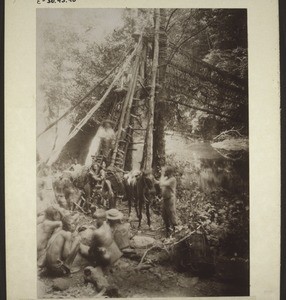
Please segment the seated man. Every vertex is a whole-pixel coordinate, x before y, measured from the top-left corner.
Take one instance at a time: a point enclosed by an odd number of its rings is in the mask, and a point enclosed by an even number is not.
[[[95,265],[106,266],[112,264],[120,258],[122,254],[117,245],[114,241],[112,236],[112,232],[110,226],[106,221],[104,221],[105,217],[102,213],[98,219],[98,223],[99,227],[94,229],[90,236],[90,246],[85,245],[81,244],[80,249],[81,254],[88,259],[94,261]]]
[[[100,227],[106,219],[106,214],[105,210],[101,209],[97,209],[93,216],[95,220],[91,225],[84,225],[79,227],[78,230],[79,234],[81,237],[81,249],[85,248],[86,246],[90,246],[92,242],[93,238],[94,230]],[[84,253],[87,251],[83,250]]]
[[[46,264],[47,270],[51,273],[56,276],[62,276],[67,275],[71,273],[71,267],[74,260],[78,252],[80,246],[80,242],[81,238],[75,233],[76,225],[72,223],[64,223],[63,228],[59,228],[53,235],[49,241],[47,246],[46,253]]]
[[[118,210],[116,209],[111,209],[106,212],[106,217],[108,221],[109,226],[110,225],[114,240],[118,246],[120,250],[127,248],[130,246],[130,240],[131,236],[130,225],[129,223],[122,223],[123,214]]]
[[[102,190],[102,183],[103,179],[100,173],[100,168],[97,162],[95,161],[93,161],[93,163],[87,174],[87,182],[84,187],[84,191],[86,196],[86,199],[87,201],[85,205],[85,209],[88,209],[91,204],[94,192],[97,194]]]
[[[53,207],[48,207],[45,211],[43,215],[39,216],[37,220],[37,248],[38,262],[38,266],[43,266],[45,262],[46,249],[48,242],[52,235],[55,230],[62,227],[62,223],[61,219],[62,217],[59,211]]]

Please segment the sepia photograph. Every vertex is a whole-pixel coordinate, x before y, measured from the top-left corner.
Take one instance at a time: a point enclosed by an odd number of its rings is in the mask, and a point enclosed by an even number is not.
[[[36,8],[36,178],[37,288],[38,298],[117,298],[250,296],[250,231],[249,178],[248,9],[220,8]]]

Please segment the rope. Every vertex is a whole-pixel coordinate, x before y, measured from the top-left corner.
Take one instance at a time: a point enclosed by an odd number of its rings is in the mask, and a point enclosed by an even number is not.
[[[114,71],[124,60],[126,56],[126,54],[130,51],[130,47],[129,46],[128,51],[125,51],[125,52],[118,62],[103,79],[96,84],[89,92],[74,105],[68,109],[65,113],[52,123],[45,128],[42,132],[37,135],[37,139],[38,138],[47,131],[54,126],[61,120],[67,116],[78,106],[85,100],[102,84]]]

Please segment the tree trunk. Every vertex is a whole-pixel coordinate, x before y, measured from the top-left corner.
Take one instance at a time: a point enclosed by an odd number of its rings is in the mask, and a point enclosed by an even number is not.
[[[152,170],[153,152],[153,141],[154,119],[154,102],[155,98],[156,84],[159,54],[159,40],[160,18],[160,9],[155,8],[154,11],[155,23],[154,46],[154,54],[152,66],[152,76],[150,96],[149,100],[148,125],[146,135],[146,155],[143,159],[143,170]]]
[[[157,176],[162,166],[166,165],[165,148],[165,141],[164,132],[166,121],[165,122],[166,105],[165,101],[167,97],[165,86],[166,63],[167,53],[166,54],[167,46],[167,36],[165,31],[166,19],[166,9],[160,9],[160,20],[161,18],[160,27],[160,34],[159,45],[160,49],[159,56],[159,90],[155,101],[154,122],[153,151],[153,168]]]
[[[140,61],[139,74],[139,79],[144,86],[145,83],[146,61],[147,57],[147,45],[146,41],[144,44],[144,36],[143,38],[143,45],[141,57]],[[134,131],[132,130],[130,134],[130,145],[126,155],[125,164],[124,170],[128,171],[132,170],[133,166],[133,151],[129,149],[132,148],[134,140],[133,135],[134,135]],[[134,105],[131,109],[131,114],[133,115],[137,115],[138,113],[138,106]],[[141,98],[142,94],[142,92],[141,87],[135,94],[136,98]],[[131,127],[134,127],[135,123],[134,118],[130,118],[130,123]]]

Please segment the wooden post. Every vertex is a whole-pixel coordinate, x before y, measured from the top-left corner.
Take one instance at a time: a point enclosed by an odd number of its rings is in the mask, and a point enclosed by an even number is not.
[[[166,9],[160,9],[160,25],[159,48],[160,48],[159,55],[159,74],[158,78],[159,84],[159,88],[156,94],[154,116],[154,124],[153,147],[153,162],[152,167],[154,170],[156,175],[158,175],[161,168],[165,165],[166,161],[165,154],[165,136],[166,115],[167,111],[166,102],[167,97],[166,88],[166,60],[167,52],[166,54],[167,46],[167,36],[165,31],[166,21]]]
[[[143,167],[144,170],[152,170],[153,150],[153,140],[154,118],[154,103],[156,88],[156,81],[158,65],[159,53],[159,38],[160,16],[160,9],[154,9],[155,24],[154,45],[154,54],[152,68],[152,75],[151,88],[149,102],[149,106],[148,123],[146,139],[146,157],[142,159],[144,160]]]

